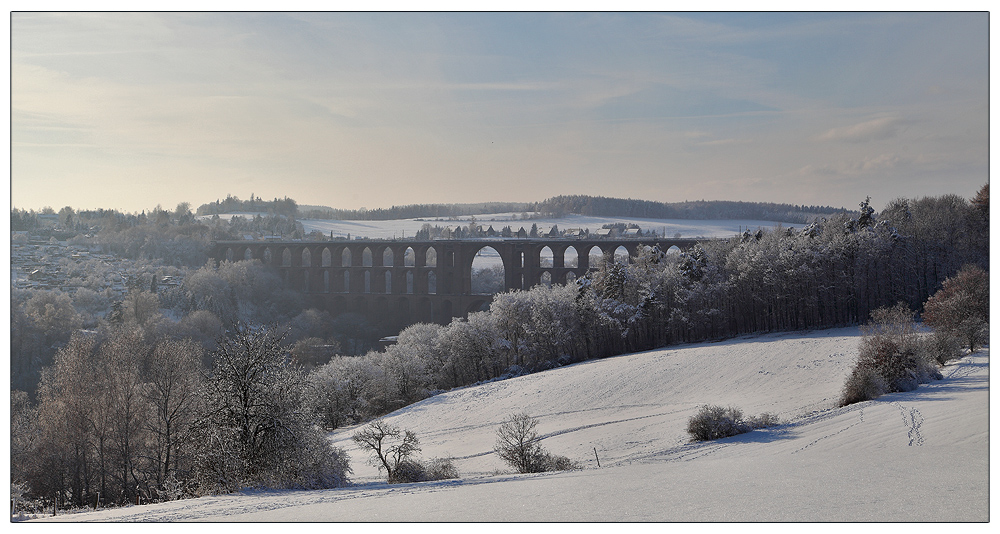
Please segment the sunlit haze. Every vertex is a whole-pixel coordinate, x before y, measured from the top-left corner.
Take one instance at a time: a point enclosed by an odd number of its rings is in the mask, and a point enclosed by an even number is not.
[[[227,196],[291,197],[301,204],[354,208],[409,204],[540,200],[564,193],[676,202],[687,200],[746,200],[853,208],[868,195],[877,208],[894,198],[956,193],[969,199],[988,179],[988,13],[715,13],[18,13],[11,14],[11,202],[16,208],[115,208],[132,212],[189,201],[193,207]]]

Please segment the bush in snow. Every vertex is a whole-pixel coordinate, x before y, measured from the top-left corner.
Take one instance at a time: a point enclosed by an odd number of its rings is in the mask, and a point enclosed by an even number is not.
[[[436,480],[454,479],[459,477],[459,474],[451,459],[434,458],[427,463],[425,473],[425,480],[431,481]]]
[[[883,394],[886,390],[886,386],[880,374],[874,368],[866,366],[856,366],[845,383],[838,406],[842,406],[874,399]]]
[[[872,312],[870,322],[861,328],[863,335],[860,343],[858,360],[842,391],[839,406],[873,399],[885,393],[914,390],[921,383],[942,377],[938,368],[937,354],[928,348],[921,335],[917,332],[912,313],[904,304],[900,303],[890,308],[880,308]]]
[[[943,365],[951,360],[961,358],[964,354],[964,350],[959,339],[947,333],[939,331],[935,331],[922,339],[920,349],[926,354],[926,358],[936,360],[939,365]]]
[[[580,469],[579,465],[566,457],[549,454],[540,444],[540,439],[535,431],[538,421],[525,413],[511,414],[497,430],[497,440],[494,447],[496,454],[519,473],[534,473],[559,470]]]
[[[747,432],[752,429],[742,421],[742,410],[732,407],[724,408],[720,406],[707,405],[701,407],[696,415],[689,418],[687,431],[695,441],[704,441],[724,438]]]
[[[774,426],[780,423],[776,415],[765,413],[745,419],[742,412],[739,408],[731,407],[724,408],[716,405],[705,405],[700,408],[698,413],[689,419],[687,431],[695,441],[704,441],[724,438],[748,432],[756,429]]]
[[[426,464],[418,460],[408,459],[401,462],[394,471],[392,477],[387,481],[390,483],[406,483],[432,481],[458,478],[458,471],[450,459],[440,459],[434,458]]]

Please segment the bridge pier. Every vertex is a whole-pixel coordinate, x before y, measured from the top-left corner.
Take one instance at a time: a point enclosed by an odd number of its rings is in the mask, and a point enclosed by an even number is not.
[[[305,295],[309,306],[329,311],[333,315],[354,311],[397,330],[416,322],[448,323],[452,318],[464,316],[490,303],[493,296],[473,294],[472,268],[477,252],[489,246],[499,254],[504,270],[504,289],[526,289],[541,283],[560,284],[584,276],[594,267],[590,261],[590,254],[596,247],[605,257],[623,246],[629,255],[629,261],[637,255],[640,246],[657,246],[664,251],[675,246],[685,251],[698,243],[697,239],[640,238],[636,239],[538,239],[506,238],[490,239],[416,241],[363,240],[318,242],[276,242],[218,241],[213,244],[209,254],[217,264],[223,261],[255,260],[275,269],[290,288],[300,291]],[[577,255],[576,266],[567,266],[566,253],[572,247]],[[545,249],[551,253],[551,264],[541,261]]]

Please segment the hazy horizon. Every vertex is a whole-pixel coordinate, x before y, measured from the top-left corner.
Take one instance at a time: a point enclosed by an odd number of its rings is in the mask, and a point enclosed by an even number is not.
[[[953,193],[970,199],[988,179],[989,13],[13,13],[11,17],[11,205],[22,208],[109,208],[135,212],[189,202],[193,207],[227,197],[291,198],[302,204],[352,209],[426,203],[537,202],[553,196],[576,194],[659,201],[736,200],[853,208],[868,195],[877,210],[893,199]]]

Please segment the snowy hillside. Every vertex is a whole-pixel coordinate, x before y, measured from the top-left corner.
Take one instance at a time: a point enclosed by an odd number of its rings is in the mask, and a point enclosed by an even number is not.
[[[558,218],[550,218],[521,220],[518,213],[475,215],[477,223],[485,229],[491,226],[498,231],[509,225],[515,232],[523,226],[528,231],[534,223],[543,231],[556,224],[562,230],[573,228],[587,229],[593,234],[605,224],[614,223],[635,224],[645,231],[653,230],[659,235],[674,237],[677,233],[684,237],[730,237],[738,234],[741,230],[761,228],[769,229],[781,224],[785,227],[801,225],[769,221],[741,220],[650,219],[618,217],[596,217],[571,214]],[[333,237],[370,238],[386,239],[412,237],[426,224],[433,226],[452,227],[469,225],[471,218],[467,216],[454,219],[442,218],[430,218],[377,221],[310,219],[299,219],[306,233],[318,231],[328,236],[332,233]],[[222,220],[230,220],[234,215],[252,219],[257,213],[231,213],[219,215]],[[212,216],[200,216],[199,219],[208,220]]]
[[[587,362],[537,374],[443,393],[389,415],[387,421],[418,433],[424,458],[453,457],[462,476],[459,480],[387,486],[349,439],[354,429],[338,430],[330,438],[351,452],[355,486],[335,490],[254,492],[50,518],[74,521],[984,521],[988,519],[988,349],[946,366],[944,380],[842,409],[833,407],[854,360],[859,338],[857,328],[789,334],[777,334],[677,347]],[[523,410],[537,418],[545,449],[583,463],[583,470],[533,475],[512,475],[492,451],[496,427],[510,413]],[[750,415],[771,411],[787,424],[710,443],[690,443],[685,430],[687,419],[703,404],[733,405]]]
[[[649,219],[616,217],[596,217],[570,214],[563,217],[521,220],[512,218],[518,214],[504,214],[475,215],[477,223],[485,229],[491,226],[499,232],[504,226],[510,226],[514,232],[523,227],[528,231],[534,223],[543,232],[556,225],[563,230],[574,228],[587,229],[593,234],[605,224],[613,223],[636,224],[644,231],[654,230],[658,235],[692,237],[730,237],[738,234],[741,228],[772,228],[781,223],[768,221],[726,220]],[[300,220],[306,233],[317,231],[336,237],[394,238],[411,237],[425,224],[444,227],[467,226],[471,217],[460,217],[456,219],[432,218],[379,221],[350,221],[307,219]],[[784,224],[785,227],[797,225]]]

